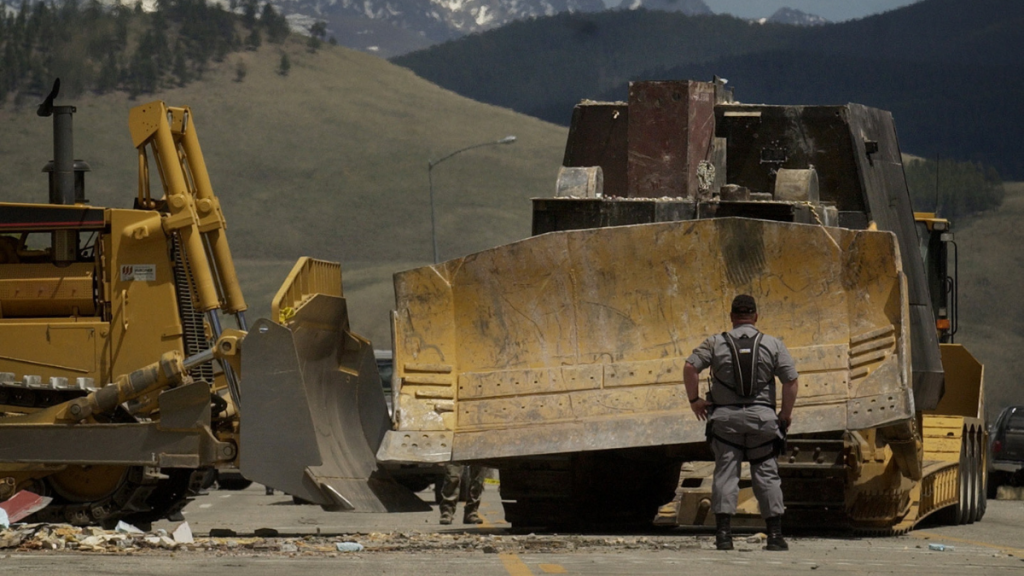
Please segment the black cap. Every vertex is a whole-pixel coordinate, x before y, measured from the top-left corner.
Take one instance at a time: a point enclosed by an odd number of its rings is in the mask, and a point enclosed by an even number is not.
[[[757,312],[755,299],[749,295],[743,294],[735,297],[732,302],[731,311],[734,314],[753,314]]]

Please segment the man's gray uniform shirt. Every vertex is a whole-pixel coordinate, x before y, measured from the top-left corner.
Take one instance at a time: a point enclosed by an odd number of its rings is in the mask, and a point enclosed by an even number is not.
[[[734,375],[733,357],[724,336],[717,334],[708,338],[695,349],[687,361],[700,372],[711,366],[712,373],[711,399],[716,406],[754,404],[771,406],[773,410],[776,405],[776,387],[774,381],[776,377],[783,383],[794,381],[799,377],[793,359],[785,345],[780,339],[764,334],[760,343],[758,367],[758,384],[769,383],[760,389],[754,398],[743,398],[737,395],[732,388],[735,382]],[[733,338],[754,337],[759,331],[752,325],[744,324],[728,332]]]

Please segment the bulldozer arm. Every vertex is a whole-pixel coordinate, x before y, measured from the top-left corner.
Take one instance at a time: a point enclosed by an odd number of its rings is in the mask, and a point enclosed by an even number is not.
[[[288,318],[281,324],[262,319],[255,323],[242,345],[242,388],[240,470],[245,477],[332,510],[368,512],[425,511],[430,507],[377,466],[375,454],[391,424],[370,342],[350,332],[346,303],[341,294],[339,265],[305,259],[299,261],[274,304],[277,318]]]

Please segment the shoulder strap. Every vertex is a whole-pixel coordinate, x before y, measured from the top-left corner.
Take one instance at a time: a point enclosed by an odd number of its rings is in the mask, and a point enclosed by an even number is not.
[[[759,355],[759,351],[763,334],[759,332],[754,337],[750,352],[749,365],[743,363],[738,343],[727,331],[722,334],[729,349],[733,360],[734,390],[740,397],[753,397],[757,394]]]

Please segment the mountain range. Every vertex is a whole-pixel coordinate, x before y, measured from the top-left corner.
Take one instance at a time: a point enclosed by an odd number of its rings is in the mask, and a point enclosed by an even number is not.
[[[798,26],[818,26],[828,24],[831,22],[820,16],[804,12],[796,9],[783,7],[767,18],[759,20],[760,24],[768,22],[782,24]]]
[[[642,8],[648,10],[652,10],[668,12],[676,12],[692,16],[703,15],[712,15],[714,13],[703,0],[622,0],[618,7],[620,9],[636,10]]]
[[[512,21],[567,12],[594,12],[606,9],[602,0],[272,0],[273,4],[298,28],[317,20],[325,20],[329,32],[342,45],[387,56],[457,38],[461,36],[498,27]]]
[[[499,28],[509,23],[564,14],[596,13],[608,10],[603,0],[270,0],[298,30],[306,29],[318,20],[326,21],[329,33],[342,45],[388,57],[392,57],[465,36]],[[695,16],[710,16],[715,14],[703,0],[622,0],[613,10],[643,10]],[[818,25],[826,22],[823,18],[784,7],[763,21],[797,26]]]
[[[311,27],[318,21],[325,22],[328,35],[341,45],[388,58],[422,49],[467,35],[494,29],[513,22],[565,13],[593,13],[607,10],[604,0],[268,0],[285,17],[294,31],[308,34]],[[613,10],[645,10],[697,16],[709,16],[714,14],[703,0],[622,0]],[[758,21],[800,26],[817,25],[827,22],[822,18],[784,7],[771,16]],[[207,0],[212,4],[218,4],[241,13],[247,0]],[[10,14],[20,9],[22,0],[0,0]],[[117,3],[132,4],[134,0],[88,0],[110,5]],[[139,0],[144,9],[152,9],[158,0]],[[261,7],[266,1],[255,0]]]
[[[840,104],[852,101],[893,111],[903,148],[918,155],[979,161],[996,167],[1003,178],[1024,178],[1024,159],[1016,148],[1024,129],[1024,57],[1024,3],[1017,0],[927,0],[871,17],[829,25],[796,27],[769,23],[759,25],[729,16],[697,16],[641,10],[561,15],[508,25],[393,59],[424,78],[470,98],[509,108],[567,126],[574,105],[582,99],[619,100],[626,98],[628,81],[639,79],[710,79],[715,75],[729,79],[740,101],[774,104]]]

